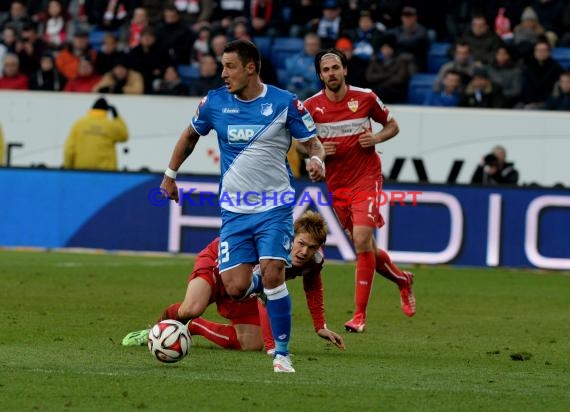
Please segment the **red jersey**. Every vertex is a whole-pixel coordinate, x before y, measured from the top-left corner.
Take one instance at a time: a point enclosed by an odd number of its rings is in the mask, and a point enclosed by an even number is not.
[[[303,276],[303,286],[306,297],[307,303],[312,319],[315,332],[326,327],[324,312],[324,296],[321,272],[324,265],[324,260],[322,251],[318,251],[314,256],[313,260],[308,262],[302,268],[291,267],[286,269],[286,281],[299,276]]]
[[[219,247],[219,236],[205,247],[196,257],[194,269],[189,278],[201,277],[209,283],[212,289],[212,294],[209,304],[216,303],[219,315],[231,320],[239,317],[252,314],[252,305],[251,301],[256,302],[256,298],[249,297],[241,301],[234,301],[227,294],[217,267]],[[292,267],[286,269],[286,280],[294,279],[299,276],[303,276],[303,284],[309,310],[313,321],[313,325],[317,331],[325,327],[324,306],[323,287],[321,273],[324,263],[324,259],[321,250],[315,254],[312,261],[307,262],[302,268]],[[255,312],[258,306],[255,302]]]
[[[347,85],[347,93],[341,101],[335,102],[331,101],[322,90],[306,100],[304,104],[313,118],[316,125],[318,137],[322,142],[333,141],[339,143],[335,154],[326,158],[326,180],[330,190],[334,190],[343,187],[354,187],[362,178],[367,176],[379,181],[381,177],[381,160],[374,147],[362,148],[358,141],[359,136],[367,129],[371,129],[371,119],[385,126],[392,116],[390,112],[377,95],[369,89],[365,89]]]

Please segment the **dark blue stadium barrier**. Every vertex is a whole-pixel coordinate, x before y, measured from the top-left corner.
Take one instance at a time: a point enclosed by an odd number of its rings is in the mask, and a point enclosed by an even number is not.
[[[408,97],[408,103],[415,105],[422,105],[428,92],[433,88],[433,85],[436,78],[436,74],[426,73],[418,73],[413,75],[409,82]]]
[[[451,60],[448,54],[448,51],[451,45],[450,43],[438,42],[440,43],[432,43],[429,50],[428,55],[428,68],[427,66],[428,73],[437,73],[443,64]]]
[[[570,70],[570,47],[562,47],[564,48],[558,47],[560,48],[553,48],[551,54],[552,58],[556,60],[565,70]]]
[[[94,49],[98,51],[101,50],[104,40],[105,37],[109,31],[101,30],[94,29],[89,32],[88,41],[90,46]],[[113,34],[118,37],[118,32],[110,32]]]
[[[218,193],[218,178],[179,176],[179,188],[187,194],[196,189],[191,196],[185,196],[182,206],[162,199],[158,190],[163,175],[146,173],[124,173],[0,168],[0,187],[8,188],[0,205],[0,246],[57,248],[64,247],[99,248],[110,250],[173,251],[196,253],[217,235],[219,226],[219,207],[214,193]],[[536,267],[570,270],[570,190],[531,188],[513,188],[415,184],[387,184],[384,189],[387,199],[396,200],[395,193],[404,194],[404,205],[396,201],[391,207],[382,209],[387,224],[378,233],[379,241],[398,261],[476,266]],[[296,182],[295,214],[299,216],[307,207],[316,208],[327,220],[330,230],[324,255],[337,259],[353,259],[355,254],[330,207],[325,184],[303,180]],[[213,196],[199,197],[208,192]]]
[[[300,38],[279,37],[274,39],[273,44],[271,50],[271,61],[273,65],[276,69],[281,69],[285,68],[285,62],[289,56],[293,56],[300,53],[304,50],[304,40]]]
[[[267,59],[271,59],[271,49],[273,41],[273,37],[254,37],[252,40],[259,50],[263,58]]]
[[[191,65],[180,65],[176,68],[182,80],[185,84],[189,85],[195,80],[199,79],[200,75],[199,67]]]

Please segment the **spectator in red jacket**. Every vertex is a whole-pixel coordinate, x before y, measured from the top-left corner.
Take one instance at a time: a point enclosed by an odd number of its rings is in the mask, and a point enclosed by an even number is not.
[[[93,92],[94,86],[98,84],[102,79],[102,75],[95,73],[94,66],[89,59],[81,59],[79,64],[78,73],[77,77],[68,81],[63,91],[70,92],[78,92],[89,93]]]
[[[27,76],[20,72],[19,67],[19,59],[17,55],[12,53],[8,53],[4,58],[4,65],[3,70],[2,77],[0,77],[0,89],[9,90],[29,90],[29,80]]]

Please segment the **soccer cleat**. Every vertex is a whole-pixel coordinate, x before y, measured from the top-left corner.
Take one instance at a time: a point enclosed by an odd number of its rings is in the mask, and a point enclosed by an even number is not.
[[[266,350],[266,354],[270,356],[274,356],[275,354],[275,348],[271,348]]]
[[[353,333],[363,333],[365,330],[365,320],[364,316],[360,315],[355,315],[352,319],[347,322],[346,322],[344,326],[346,331]]]
[[[294,373],[295,369],[293,368],[291,360],[289,355],[284,355],[276,354],[273,360],[273,366],[274,372],[279,373]]]
[[[123,338],[122,343],[123,346],[143,346],[147,344],[149,333],[149,329],[132,332],[128,334]]]
[[[412,286],[414,278],[412,272],[402,272],[408,278],[408,282],[404,285],[400,286],[399,285],[401,306],[402,310],[406,316],[411,317],[415,315],[416,311],[416,304],[414,295],[412,290]]]

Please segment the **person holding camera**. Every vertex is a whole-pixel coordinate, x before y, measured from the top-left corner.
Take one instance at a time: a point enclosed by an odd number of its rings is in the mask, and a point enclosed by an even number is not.
[[[99,97],[87,114],[76,121],[73,125],[64,146],[64,169],[118,170],[115,144],[127,141],[129,136],[127,127],[114,106],[108,104],[105,98]],[[107,117],[109,112],[113,118]]]
[[[514,167],[514,163],[506,161],[506,149],[502,146],[495,146],[491,152],[482,158],[473,175],[471,183],[490,185],[515,185],[518,183],[519,175],[518,171]]]

